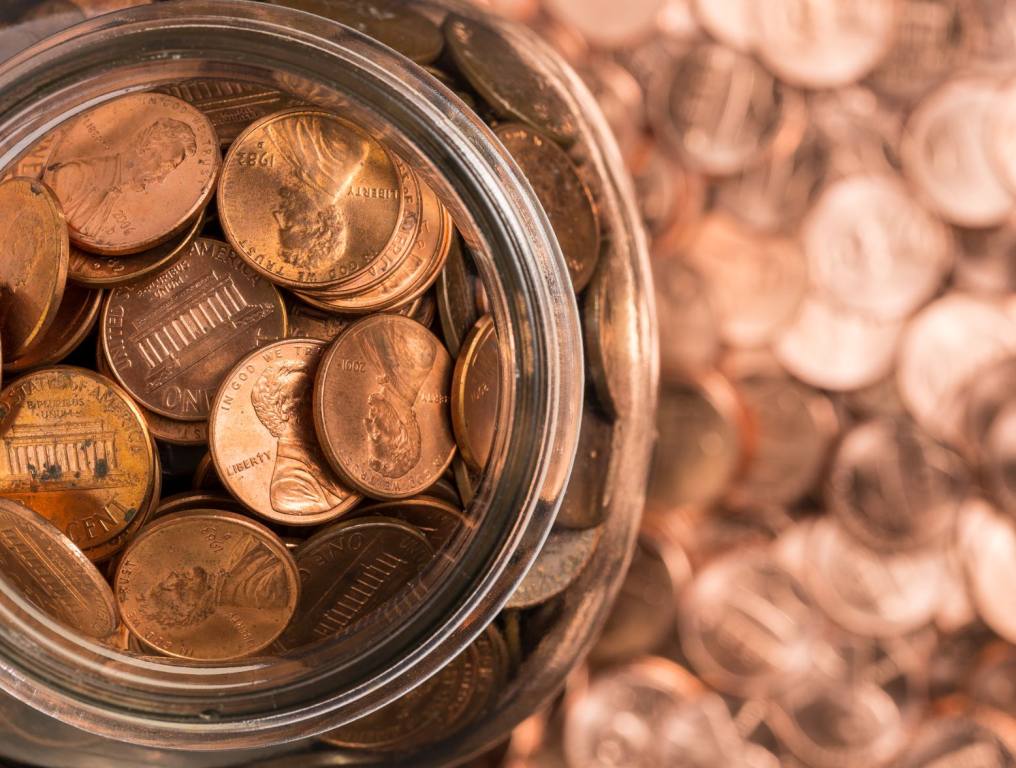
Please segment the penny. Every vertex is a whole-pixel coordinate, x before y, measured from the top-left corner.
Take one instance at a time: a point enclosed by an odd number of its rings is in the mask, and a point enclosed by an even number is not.
[[[117,630],[119,619],[112,592],[101,574],[73,543],[48,521],[27,507],[6,499],[0,499],[0,572],[28,600],[42,611],[66,626],[89,637],[103,639]]]
[[[113,288],[132,283],[170,266],[188,251],[204,224],[204,218],[197,216],[189,229],[160,245],[131,256],[104,256],[88,253],[74,246],[70,250],[68,279],[80,285],[95,288]]]
[[[302,103],[294,97],[273,88],[250,82],[224,79],[200,78],[161,86],[155,90],[187,102],[199,110],[209,118],[223,149],[228,148],[250,124],[272,113],[298,106]]]
[[[169,496],[162,497],[152,513],[152,519],[165,517],[181,512],[201,510],[229,512],[239,515],[245,515],[245,509],[240,503],[230,496],[217,492],[183,492]]]
[[[443,28],[451,57],[458,69],[486,102],[499,114],[508,119],[518,120],[549,135],[553,140],[566,145],[575,141],[579,132],[571,108],[565,98],[542,72],[531,66],[510,37],[504,34],[502,29],[456,14],[449,14],[445,20]]]
[[[1014,144],[1010,133],[1016,125],[1016,109],[1013,108],[1012,99],[1016,89],[1016,79],[1012,79],[1000,86],[993,102],[987,122],[987,136],[981,137],[987,146],[987,153],[995,171],[1010,193],[1016,194],[1016,165],[1011,156]]]
[[[544,603],[562,593],[577,579],[591,559],[599,543],[602,532],[601,528],[595,527],[582,530],[556,530],[551,532],[526,575],[509,598],[506,607],[516,609],[530,608]]]
[[[485,314],[466,338],[454,368],[451,392],[451,409],[452,423],[457,444],[463,458],[473,470],[482,471],[487,464],[493,444],[498,420],[501,375],[498,342],[492,318]]]
[[[203,209],[213,193],[221,161],[217,138],[210,122],[201,112],[179,99],[156,93],[133,93],[111,100],[74,119],[64,129],[59,142],[53,149],[42,178],[53,189],[66,216],[72,242],[84,250],[109,255],[133,254],[155,247],[185,229]]]
[[[994,768],[1011,768],[1016,765],[1016,756],[998,734],[979,722],[965,717],[936,717],[925,721],[912,738],[906,752],[895,764],[900,768],[933,768],[964,765],[964,764]]]
[[[452,242],[444,269],[439,276],[436,285],[437,305],[438,315],[444,340],[451,354],[457,359],[463,339],[474,327],[480,316],[476,307],[476,293],[479,280],[471,260],[466,254],[460,236],[454,236]]]
[[[270,4],[286,6],[313,13],[352,28],[400,53],[419,64],[427,64],[437,60],[444,46],[444,39],[440,29],[423,14],[415,11],[413,7],[397,0],[270,0]]]
[[[578,170],[566,153],[543,134],[531,128],[515,124],[505,124],[495,129],[495,134],[522,169],[547,214],[559,242],[576,293],[581,292],[591,280],[599,260],[601,237],[598,211],[590,190],[583,181]]]
[[[324,453],[341,478],[364,495],[380,499],[406,498],[423,492],[447,469],[455,452],[449,407],[452,367],[451,357],[433,334],[414,321],[397,315],[381,314],[366,317],[348,328],[325,353],[318,370],[314,392],[314,420]]]
[[[29,504],[84,550],[103,544],[124,531],[147,503],[153,486],[155,465],[151,440],[140,412],[125,392],[104,377],[80,368],[56,367],[27,374],[0,393],[0,438],[6,446],[0,461],[0,496]]]
[[[315,535],[297,549],[295,555],[301,582],[301,597],[294,618],[279,641],[281,648],[292,649],[316,641],[367,630],[385,633],[390,632],[399,609],[397,598],[407,595],[433,560],[433,551],[426,537],[412,526],[393,520],[372,517],[347,520],[331,525]]]
[[[989,152],[987,139],[992,112],[999,99],[997,83],[991,78],[966,77],[953,79],[924,98],[908,119],[901,149],[904,172],[933,210],[948,222],[969,227],[981,227],[999,224],[1008,217],[1013,208],[1014,198],[1000,179]]]
[[[747,51],[753,47],[755,42],[755,26],[750,3],[746,0],[691,0],[689,4],[699,24],[713,37],[719,41],[736,49]]]
[[[877,318],[896,318],[910,314],[933,295],[952,266],[953,252],[949,231],[917,204],[898,180],[888,176],[854,176],[837,181],[826,189],[804,222],[801,234],[813,284],[840,304]]]
[[[583,408],[577,452],[571,474],[568,479],[555,522],[556,526],[567,529],[590,529],[602,523],[606,514],[609,502],[607,487],[615,428],[611,421],[603,417],[592,404],[588,394]]]
[[[805,88],[831,88],[848,85],[871,71],[885,55],[893,41],[898,3],[879,0],[836,0],[830,3],[819,0],[780,0],[763,6],[751,4],[758,53],[769,68],[786,81]]]
[[[594,97],[618,143],[622,155],[627,162],[639,151],[644,141],[642,120],[632,118],[644,113],[644,92],[635,77],[626,69],[611,58],[598,56],[575,69]]]
[[[218,476],[210,453],[206,453],[203,458],[199,461],[194,473],[192,487],[194,491],[215,491],[213,492],[226,491]]]
[[[286,302],[288,325],[288,334],[290,338],[312,338],[331,343],[350,325],[357,320],[360,316],[336,314],[316,309],[299,300]],[[432,297],[426,295],[389,311],[409,317],[426,326],[432,321],[435,308],[435,303]]]
[[[164,517],[147,527],[127,548],[117,571],[114,590],[124,622],[139,639],[161,653],[183,659],[224,661],[251,655],[268,647],[284,630],[294,614],[300,594],[300,579],[295,562],[283,544],[268,529],[242,516],[220,511],[191,511]]]
[[[479,480],[471,471],[461,457],[457,455],[453,460],[452,467],[454,478],[462,504],[467,507],[471,505],[479,486]]]
[[[329,745],[354,749],[386,752],[418,750],[426,745],[450,737],[487,711],[506,681],[508,661],[505,642],[495,627],[490,626],[438,673],[413,690],[371,714],[323,735],[321,740]]]
[[[669,156],[658,142],[648,140],[629,163],[638,199],[640,212],[653,241],[651,245],[658,251],[682,247],[692,235],[705,207],[706,184],[703,178]]]
[[[354,517],[377,517],[390,518],[406,523],[424,535],[435,552],[440,552],[449,547],[458,540],[464,540],[476,526],[476,522],[463,513],[456,493],[453,500],[433,498],[425,496],[391,502],[376,503],[356,509]]]
[[[51,191],[40,182],[24,178],[13,178],[0,183],[0,231],[4,232],[4,254],[0,261],[0,330],[6,360],[14,360],[26,352],[52,325],[59,310],[67,278],[69,251],[67,228],[63,214]]]
[[[1011,221],[994,228],[955,228],[954,232],[959,251],[953,274],[953,283],[958,290],[986,294],[1007,294],[1016,293],[1016,228]]]
[[[578,0],[547,0],[544,4],[548,11],[570,28],[574,29],[592,45],[607,48],[622,48],[643,38],[654,31],[658,18],[666,4],[666,0],[635,0],[622,6],[611,2],[599,2],[592,4]]]
[[[883,551],[896,552],[942,543],[952,532],[960,503],[966,492],[969,478],[961,458],[951,450],[935,442],[905,420],[877,419],[857,425],[846,434],[837,449],[828,478],[827,497],[830,509],[849,533],[869,547]]]
[[[318,109],[296,108],[264,117],[247,128],[232,145],[225,159],[218,192],[219,217],[223,230],[238,254],[261,274],[278,284],[305,290],[325,288],[356,277],[368,269],[399,230],[405,211],[399,172],[391,156],[378,142],[330,112]]]
[[[185,421],[169,418],[149,410],[140,408],[153,438],[160,442],[184,446],[201,446],[208,444],[208,421]]]
[[[759,160],[774,139],[783,123],[785,96],[782,86],[748,55],[711,43],[701,43],[690,48],[673,63],[670,75],[660,79],[656,92],[650,97],[650,116],[658,133],[692,169],[715,175],[731,175]]]
[[[656,419],[659,436],[647,491],[647,504],[651,509],[664,511],[685,506],[707,507],[720,498],[744,463],[747,447],[746,414],[736,391],[721,373],[712,372],[696,380],[688,381],[662,379]]]
[[[459,509],[463,506],[461,498],[452,478],[447,473],[437,480],[434,484],[421,494],[421,498],[427,498],[440,501]]]
[[[246,356],[227,374],[213,402],[209,426],[210,451],[219,476],[228,490],[252,511],[270,521],[288,525],[316,525],[332,521],[356,505],[362,497],[345,488],[330,469],[317,443],[312,412],[312,389],[319,362],[326,346],[323,342],[307,339],[290,339],[271,344]]]
[[[829,180],[858,175],[896,175],[901,168],[898,155],[900,139],[903,129],[903,117],[899,112],[889,109],[871,90],[861,86],[850,87],[809,94],[808,114],[830,152],[829,163]]]
[[[227,244],[199,237],[175,264],[145,279],[111,291],[104,306],[101,321],[102,342],[112,373],[142,406],[165,417],[185,421],[202,421],[208,418],[212,400],[226,373],[249,351],[286,336],[286,318],[283,302],[276,287],[248,267]]]
[[[688,250],[687,260],[704,278],[711,305],[716,312],[721,338],[732,346],[745,347],[763,346],[775,338],[781,329],[794,318],[807,287],[808,273],[804,255],[796,242],[788,238],[756,236],[742,229],[728,216],[714,213],[704,220]]]
[[[72,284],[66,287],[55,318],[46,333],[39,337],[23,354],[16,358],[3,363],[4,369],[10,372],[19,372],[60,362],[78,347],[94,328],[98,318],[103,296],[102,292],[79,287]]]
[[[651,260],[655,294],[659,337],[661,374],[665,377],[676,377],[708,371],[718,358],[720,345],[717,314],[707,290],[703,276],[682,258],[662,257]]]
[[[996,500],[1007,513],[1016,515],[1016,405],[1011,400],[993,421],[984,441],[984,453],[982,461],[987,485]]]

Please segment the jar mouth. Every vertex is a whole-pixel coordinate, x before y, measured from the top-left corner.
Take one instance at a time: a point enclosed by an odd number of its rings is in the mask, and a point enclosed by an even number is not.
[[[181,664],[126,655],[76,636],[35,610],[6,580],[0,580],[0,689],[67,723],[97,734],[152,747],[199,749],[247,748],[310,736],[369,713],[423,681],[461,651],[493,619],[525,573],[549,531],[576,451],[583,386],[581,340],[575,299],[555,236],[527,181],[484,124],[441,85],[421,69],[371,39],[338,24],[299,11],[240,0],[187,0],[177,3],[141,7],[86,22],[37,45],[0,67],[0,167],[6,166],[64,120],[118,95],[196,77],[220,77],[248,81],[286,91],[317,105],[349,114],[414,166],[445,203],[475,257],[507,363],[502,366],[498,430],[485,477],[470,510],[481,522],[454,562],[407,617],[369,647],[356,647],[356,635],[297,655],[224,664]]]

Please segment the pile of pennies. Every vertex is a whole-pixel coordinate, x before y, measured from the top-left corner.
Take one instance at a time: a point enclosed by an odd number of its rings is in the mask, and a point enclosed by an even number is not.
[[[593,652],[557,704],[518,729],[499,764],[516,768],[651,766],[842,768],[861,766],[1010,766],[1016,764],[1016,601],[1009,581],[1016,573],[1016,129],[1016,5],[988,0],[768,0],[644,0],[596,7],[576,0],[489,0],[537,28],[570,59],[602,102],[636,182],[653,249],[662,374],[657,450],[640,543],[614,614]]]

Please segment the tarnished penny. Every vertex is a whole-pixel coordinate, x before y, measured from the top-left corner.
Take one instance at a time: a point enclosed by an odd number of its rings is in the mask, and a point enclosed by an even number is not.
[[[444,269],[441,273],[436,284],[437,306],[439,320],[443,337],[451,354],[457,358],[463,340],[475,325],[479,318],[476,303],[476,293],[479,280],[474,266],[466,253],[459,237],[455,236],[451,245]]]
[[[460,536],[467,536],[477,523],[462,512],[456,492],[454,502],[425,496],[390,502],[375,503],[358,509],[353,513],[355,517],[379,517],[396,519],[410,525],[424,535],[435,552],[443,550]],[[432,493],[433,489],[428,489],[428,494]]]
[[[88,253],[74,246],[70,249],[68,279],[80,285],[95,288],[109,288],[118,287],[141,279],[168,267],[186,253],[202,228],[204,219],[199,215],[187,230],[158,246],[131,256],[104,256]]]
[[[252,267],[278,284],[305,290],[332,286],[361,274],[377,259],[398,230],[404,207],[399,173],[390,155],[378,142],[327,110],[297,108],[267,116],[253,124],[235,141],[225,159],[218,194],[220,222],[229,241]]]
[[[98,318],[103,296],[102,291],[91,290],[71,284],[65,290],[56,316],[46,333],[39,337],[21,357],[3,362],[4,369],[11,372],[19,372],[46,365],[51,365],[61,361],[82,343],[94,328]]]
[[[154,480],[155,462],[151,440],[141,414],[128,395],[106,378],[81,368],[57,367],[29,373],[0,393],[0,440],[5,445],[0,460],[0,496],[24,502],[53,523],[81,548],[87,550],[111,540],[127,528],[149,500]]]
[[[54,191],[67,218],[71,240],[82,249],[103,254],[132,254],[156,247],[186,228],[205,206],[214,191],[221,160],[217,136],[209,119],[189,104],[166,94],[136,93],[114,99],[78,117],[65,127],[61,138],[52,151],[42,178]]]
[[[542,133],[522,125],[507,124],[496,128],[495,134],[523,170],[548,216],[562,250],[575,292],[581,292],[593,277],[600,255],[600,226],[597,208],[590,192],[568,155]]]
[[[349,327],[326,352],[319,366],[314,392],[314,420],[324,453],[341,478],[366,496],[382,499],[406,498],[420,493],[430,486],[450,464],[456,448],[452,433],[449,403],[452,371],[451,357],[433,334],[415,321],[394,314],[371,315]]]
[[[187,421],[207,420],[212,400],[225,375],[240,358],[253,349],[285,337],[286,320],[283,302],[276,287],[252,270],[224,243],[199,237],[175,264],[144,280],[111,291],[102,312],[101,329],[104,349],[113,374],[144,407],[169,418]]]
[[[21,504],[0,498],[0,572],[31,602],[44,612],[68,627],[92,638],[105,638],[117,629],[119,618],[112,592],[102,575],[71,541],[48,521]]]
[[[516,48],[512,40],[500,30],[486,23],[454,14],[448,14],[443,27],[451,56],[459,70],[483,98],[500,114],[507,118],[518,120],[545,132],[554,140],[563,144],[570,144],[577,138],[578,128],[569,105],[561,94],[543,73],[529,64]]]
[[[452,380],[451,399],[452,422],[457,444],[464,459],[474,470],[482,471],[488,460],[496,431],[500,392],[500,369],[499,348],[493,321],[489,315],[485,315],[466,338],[461,352],[456,361]]]
[[[314,430],[312,410],[312,389],[319,362],[326,346],[323,342],[307,339],[292,339],[278,342],[254,352],[242,359],[225,377],[212,406],[209,427],[209,445],[218,474],[228,490],[254,512],[271,521],[289,525],[315,525],[331,521],[357,504],[361,497],[344,487],[334,474],[321,453]]]
[[[295,551],[301,583],[301,600],[292,622],[279,640],[282,648],[291,649],[316,641],[355,631],[369,621],[376,631],[388,631],[392,625],[381,620],[383,608],[413,585],[433,560],[433,550],[423,534],[411,526],[395,520],[374,517],[349,520],[334,524],[315,535]]]
[[[116,575],[114,591],[124,622],[143,642],[162,653],[179,658],[220,661],[245,657],[266,648],[281,634],[294,614],[300,595],[300,579],[295,562],[284,545],[269,530],[247,518],[226,512],[192,511],[164,517],[147,527],[124,552]]]
[[[592,557],[600,540],[602,532],[600,526],[583,530],[560,530],[552,531],[525,577],[508,600],[506,607],[519,609],[537,606],[564,592],[582,572]]]
[[[3,254],[0,258],[0,331],[5,359],[12,360],[25,353],[52,325],[60,306],[67,278],[69,255],[68,231],[63,214],[51,191],[38,181],[25,178],[14,178],[0,183],[0,230],[3,234]]]
[[[575,460],[555,522],[556,526],[569,529],[589,529],[602,523],[607,511],[609,500],[607,487],[615,430],[613,422],[603,416],[592,401],[592,393],[589,392],[583,407],[578,449]]]

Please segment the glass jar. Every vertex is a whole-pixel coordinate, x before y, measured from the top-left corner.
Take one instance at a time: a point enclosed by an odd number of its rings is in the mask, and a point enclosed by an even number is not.
[[[484,122],[431,73],[364,34],[301,11],[238,0],[189,0],[135,8],[84,22],[16,55],[0,71],[0,167],[7,167],[65,120],[114,97],[197,78],[225,78],[281,91],[294,99],[344,113],[403,157],[442,197],[474,259],[502,349],[500,424],[487,468],[468,511],[477,525],[456,544],[451,566],[437,567],[409,611],[370,644],[339,640],[300,654],[222,664],[187,664],[123,653],[74,635],[38,612],[5,582],[0,582],[0,756],[50,766],[119,765],[238,765],[299,752],[292,764],[309,765],[317,736],[394,701],[442,669],[495,620],[539,553],[567,491],[574,461],[592,450],[580,434],[586,392],[581,324],[577,302],[556,237],[530,184]],[[617,148],[595,104],[573,73],[533,36],[468,8],[445,0],[412,4],[438,26],[450,9],[498,31],[560,97],[575,121],[577,139],[570,151],[595,193],[604,237],[600,268],[609,271],[597,300],[609,302],[613,384],[623,389],[607,439],[601,534],[585,568],[542,620],[541,639],[518,658],[515,674],[486,711],[464,731],[413,752],[413,765],[440,765],[487,750],[558,690],[602,625],[634,545],[647,471],[654,415],[656,371],[653,317],[644,238]],[[323,765],[371,761],[360,752],[319,749],[312,760]]]

